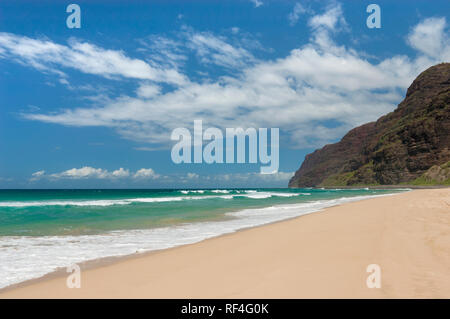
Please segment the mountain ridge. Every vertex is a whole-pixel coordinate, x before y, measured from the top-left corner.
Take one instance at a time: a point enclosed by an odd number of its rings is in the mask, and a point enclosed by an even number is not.
[[[444,164],[450,160],[450,63],[442,63],[431,67],[420,74],[413,82],[407,90],[405,98],[394,111],[380,117],[377,121],[364,124],[349,131],[339,142],[327,145],[306,156],[304,161],[289,182],[289,187],[311,187],[391,185],[412,183],[418,179],[432,167]]]

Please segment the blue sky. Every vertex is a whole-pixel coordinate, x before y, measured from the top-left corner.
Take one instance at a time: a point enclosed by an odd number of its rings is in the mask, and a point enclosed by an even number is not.
[[[0,188],[87,188],[108,187],[119,188],[162,187],[284,187],[307,153],[326,144],[337,141],[351,128],[376,119],[381,115],[393,110],[402,99],[409,84],[422,71],[434,64],[450,60],[449,21],[450,1],[375,1],[381,7],[381,29],[368,29],[366,7],[374,1],[241,1],[1,1],[0,10]],[[174,164],[170,157],[172,129],[179,127],[192,128],[194,119],[202,119],[205,127],[280,127],[280,165],[278,174],[259,175],[260,164]],[[66,25],[66,6],[76,2],[81,8],[81,29],[69,29]]]

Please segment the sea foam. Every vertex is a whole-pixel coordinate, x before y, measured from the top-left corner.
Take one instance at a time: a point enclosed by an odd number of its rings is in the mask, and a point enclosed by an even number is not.
[[[319,211],[324,208],[347,202],[387,195],[387,194],[323,200],[274,206],[263,208],[245,209],[227,214],[229,218],[221,221],[208,221],[174,226],[140,230],[127,230],[113,231],[99,235],[63,236],[2,236],[0,244],[0,287],[4,287],[15,283],[42,276],[59,268],[90,260],[112,256],[120,256],[161,249],[198,242],[205,239],[236,231],[240,229],[257,226]],[[273,193],[268,192],[272,197]]]
[[[31,207],[54,206],[101,206],[124,205],[128,205],[134,203],[147,203],[170,202],[189,200],[216,199],[232,199],[236,197],[245,197],[253,199],[261,199],[273,197],[292,197],[304,195],[311,195],[306,193],[257,192],[249,191],[250,192],[225,195],[213,195],[191,196],[179,196],[157,197],[149,197],[125,199],[103,200],[57,200],[35,201],[10,201],[0,202],[0,207]],[[220,192],[212,191],[216,194]]]

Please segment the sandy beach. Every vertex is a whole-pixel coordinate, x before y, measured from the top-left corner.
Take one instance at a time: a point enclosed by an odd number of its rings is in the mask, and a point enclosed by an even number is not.
[[[329,208],[319,212],[280,222],[210,239],[194,244],[128,257],[96,267],[81,270],[81,288],[68,289],[66,285],[67,274],[56,274],[45,279],[26,283],[14,288],[8,288],[0,291],[0,298],[450,298],[450,188],[444,189],[417,190],[396,195],[364,200]],[[381,288],[368,288],[366,282],[369,274],[366,269],[369,264],[378,264],[381,270]]]

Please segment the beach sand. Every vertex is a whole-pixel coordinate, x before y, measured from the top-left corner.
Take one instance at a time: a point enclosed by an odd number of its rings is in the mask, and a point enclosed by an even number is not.
[[[81,289],[69,289],[66,285],[67,274],[58,274],[42,280],[34,281],[0,292],[0,298],[450,298],[450,188],[444,189],[417,190],[397,195],[364,200],[326,209],[321,212],[210,239],[194,244],[120,259],[115,262],[81,271]],[[369,264],[378,264],[381,270],[381,288],[368,288],[365,281],[369,275],[366,269]]]

